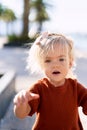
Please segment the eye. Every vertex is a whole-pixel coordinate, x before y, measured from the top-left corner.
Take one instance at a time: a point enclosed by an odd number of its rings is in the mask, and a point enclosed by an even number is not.
[[[46,62],[44,63],[50,63],[52,61],[48,59],[44,61]]]
[[[65,61],[65,58],[60,58],[59,61]]]

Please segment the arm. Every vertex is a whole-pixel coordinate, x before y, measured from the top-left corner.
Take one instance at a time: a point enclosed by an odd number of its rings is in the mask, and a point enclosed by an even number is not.
[[[78,92],[77,90],[78,94],[78,106],[81,106],[84,113],[85,114],[87,115],[87,88],[84,87],[84,86],[79,83],[78,84]]]
[[[15,97],[13,103],[14,101],[14,114],[19,118],[24,118],[30,113],[31,109],[31,108],[28,102],[35,99],[39,98],[39,95],[38,94],[30,93],[29,91],[23,90],[19,92]]]

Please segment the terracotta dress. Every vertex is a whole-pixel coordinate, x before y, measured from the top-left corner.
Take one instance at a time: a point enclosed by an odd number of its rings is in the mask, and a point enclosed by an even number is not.
[[[29,103],[31,107],[31,111],[29,115],[30,116],[32,116],[35,112],[36,114],[36,119],[33,127],[32,130],[83,130],[82,124],[81,124],[78,111],[78,107],[80,107],[81,106],[84,113],[85,114],[87,114],[87,89],[79,83],[78,84],[77,80],[67,79],[65,80],[65,84],[61,86],[55,87],[47,80],[49,79],[44,78],[40,80],[35,84],[28,89],[28,91],[30,91],[34,93],[36,93],[40,95],[40,97],[39,99],[30,101]]]

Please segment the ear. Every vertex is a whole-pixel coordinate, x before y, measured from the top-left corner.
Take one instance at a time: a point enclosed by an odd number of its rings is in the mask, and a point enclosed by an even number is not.
[[[73,65],[73,59],[70,59],[69,66],[70,69]]]

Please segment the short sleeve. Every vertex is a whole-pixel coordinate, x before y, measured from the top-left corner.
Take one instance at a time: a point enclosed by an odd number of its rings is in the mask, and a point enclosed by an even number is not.
[[[87,88],[82,85],[79,83],[78,82],[77,88],[78,86],[77,90],[78,88],[78,105],[82,107],[83,113],[87,115]]]
[[[30,111],[29,116],[31,116],[36,112],[38,111],[39,103],[39,99],[35,99],[37,100],[33,100],[29,102],[29,104],[31,108],[31,113]]]
[[[28,102],[31,108],[31,113],[30,111],[29,116],[31,116],[36,112],[38,111],[40,102],[40,98],[36,99],[33,100]],[[36,84],[35,84],[28,89],[28,91],[33,92],[31,93],[39,94],[40,97],[40,92],[39,88],[40,84],[38,83]]]

